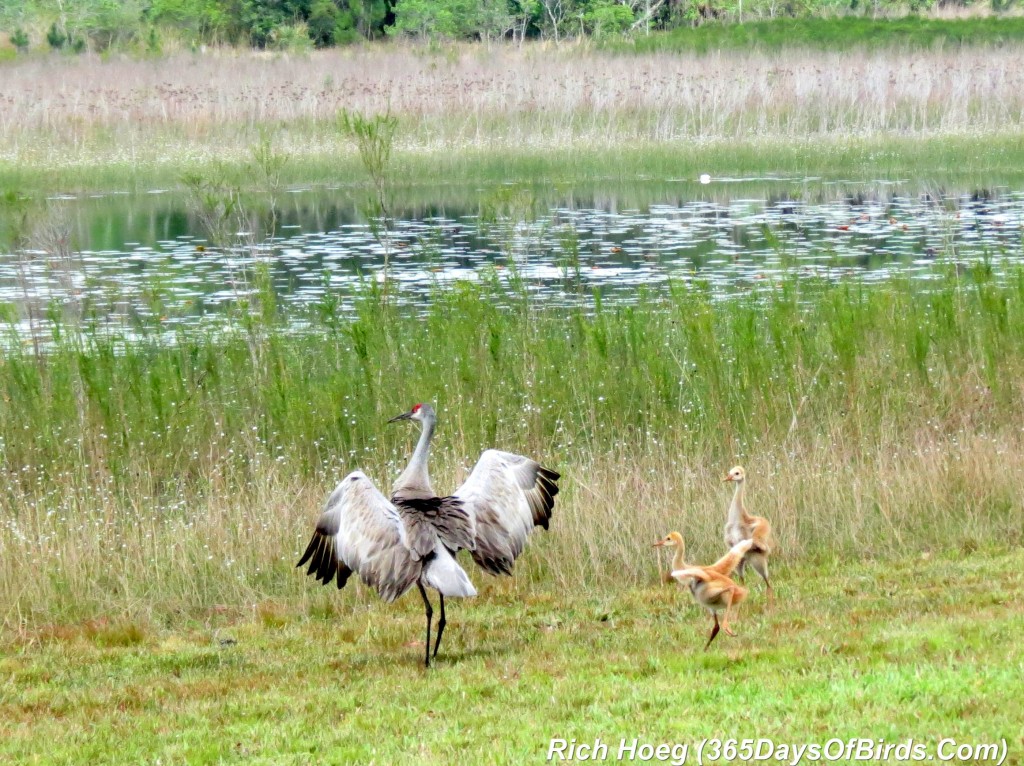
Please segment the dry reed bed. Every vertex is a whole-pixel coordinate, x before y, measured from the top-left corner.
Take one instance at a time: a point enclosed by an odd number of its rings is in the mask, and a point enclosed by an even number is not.
[[[158,60],[41,57],[7,64],[0,79],[0,158],[13,162],[60,147],[65,154],[87,153],[97,145],[127,147],[129,151],[196,154],[196,142],[248,143],[258,126],[290,126],[282,141],[286,149],[306,153],[341,150],[335,131],[323,129],[340,108],[375,114],[389,109],[403,118],[405,148],[425,150],[457,146],[561,146],[583,141],[609,147],[625,142],[765,136],[796,138],[909,131],[971,133],[1012,130],[1024,123],[1024,70],[1019,49],[967,49],[933,52],[788,52],[784,61],[758,53],[621,56],[527,46],[523,49],[468,47],[446,58],[401,48],[319,52],[304,58],[218,51],[199,56],[181,54]]]
[[[373,600],[365,588],[348,588],[344,594],[317,588],[294,568],[327,492],[342,474],[303,481],[271,464],[263,479],[239,489],[183,499],[178,510],[156,509],[138,496],[129,501],[134,518],[126,524],[124,502],[95,488],[67,486],[72,498],[30,497],[15,518],[22,527],[15,530],[8,519],[0,536],[3,562],[0,566],[1,626],[17,631],[47,621],[107,614],[159,622],[175,614],[197,615],[219,607],[244,611],[270,599],[281,599],[301,610]],[[773,520],[777,544],[775,566],[782,571],[794,561],[884,557],[913,550],[925,564],[932,551],[946,550],[954,536],[964,553],[999,539],[1011,544],[1021,539],[1018,477],[1024,473],[1024,444],[1019,437],[932,438],[913,447],[894,433],[873,451],[844,450],[829,438],[812,439],[789,452],[752,455],[748,460],[748,506]],[[649,546],[672,528],[685,533],[692,561],[710,561],[722,554],[722,527],[733,486],[720,483],[729,463],[687,453],[678,445],[664,449],[630,449],[554,462],[564,472],[563,487],[550,533],[535,536],[514,581],[496,580],[472,570],[483,592],[529,587],[574,591],[584,587],[604,591],[655,583],[665,562]],[[457,459],[435,462],[435,484],[452,488],[465,472]],[[385,487],[391,475],[373,477]],[[785,574],[777,579],[784,592]]]

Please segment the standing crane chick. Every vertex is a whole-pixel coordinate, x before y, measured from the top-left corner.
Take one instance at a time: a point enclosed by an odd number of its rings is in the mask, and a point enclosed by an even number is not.
[[[748,593],[747,589],[735,583],[729,576],[754,544],[749,540],[740,542],[719,560],[710,566],[685,565],[685,546],[682,536],[677,532],[672,532],[662,540],[654,544],[658,547],[673,546],[677,549],[673,559],[672,577],[684,585],[688,585],[696,601],[712,615],[714,622],[712,630],[704,648],[705,652],[722,628],[729,636],[736,636],[729,625],[729,610],[744,600]],[[721,624],[718,618],[718,611],[724,612]]]
[[[767,519],[749,514],[744,504],[744,494],[745,472],[741,466],[734,466],[724,478],[722,482],[733,482],[735,486],[734,495],[728,510],[727,519],[724,529],[724,537],[726,545],[732,547],[743,540],[750,540],[753,544],[749,552],[739,564],[738,573],[741,579],[748,563],[765,582],[769,601],[773,601],[773,591],[769,579],[767,559],[770,551],[771,526]]]
[[[663,583],[670,583],[673,579],[672,572],[686,567],[685,558],[685,543],[681,533],[674,531],[669,533],[666,537],[653,544],[653,547],[667,547],[675,549],[669,569],[662,572],[661,578]]]
[[[422,432],[408,467],[396,482],[389,501],[360,470],[349,474],[331,494],[298,568],[310,561],[307,573],[326,585],[336,579],[340,590],[354,571],[390,603],[416,584],[423,600],[427,619],[425,665],[430,667],[432,607],[425,588],[431,587],[440,593],[440,618],[432,656],[436,657],[445,625],[444,596],[475,596],[476,590],[454,556],[462,548],[468,549],[479,566],[491,574],[509,574],[534,526],[548,527],[560,476],[525,457],[495,450],[486,450],[463,485],[451,496],[437,498],[430,485],[426,464],[437,418],[431,406],[417,403],[411,410],[389,421],[412,420],[422,424]]]

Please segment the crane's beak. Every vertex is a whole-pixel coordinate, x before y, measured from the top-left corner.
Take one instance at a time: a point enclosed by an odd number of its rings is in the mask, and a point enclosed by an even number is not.
[[[414,413],[411,410],[409,411],[394,417],[387,422],[389,423],[399,422],[398,421],[411,419]]]
[[[722,482],[729,482],[733,481],[731,475],[726,475],[722,480]]]
[[[652,547],[664,547],[665,543],[665,541],[663,540],[659,540],[659,541],[653,544]]]

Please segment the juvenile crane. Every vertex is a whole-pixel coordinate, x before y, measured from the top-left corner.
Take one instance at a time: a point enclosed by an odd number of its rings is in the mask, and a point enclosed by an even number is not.
[[[721,629],[731,636],[736,636],[729,625],[729,610],[738,606],[748,594],[748,590],[735,582],[729,577],[754,543],[748,540],[740,542],[714,564],[708,566],[686,565],[685,560],[685,544],[681,534],[672,531],[663,539],[655,543],[654,547],[675,547],[675,553],[673,559],[671,576],[683,585],[688,585],[695,600],[712,615],[714,622],[712,631],[703,649],[707,650]],[[721,624],[718,618],[718,611],[724,612]]]
[[[727,515],[727,521],[724,528],[724,537],[726,545],[731,547],[744,540],[752,540],[752,547],[739,564],[738,573],[742,579],[747,563],[757,572],[766,584],[766,591],[769,601],[773,600],[773,592],[769,579],[767,558],[770,552],[771,527],[767,519],[749,514],[744,504],[744,494],[745,472],[742,466],[734,466],[724,478],[722,482],[731,482],[735,484],[734,494]]]
[[[354,571],[387,602],[395,600],[415,584],[423,600],[427,619],[425,665],[430,667],[432,608],[425,587],[436,589],[440,596],[440,615],[433,655],[437,655],[446,622],[444,598],[476,596],[476,590],[455,557],[459,550],[468,549],[476,563],[489,575],[510,574],[535,525],[548,529],[560,475],[523,456],[496,450],[485,450],[470,475],[453,496],[437,497],[429,481],[428,462],[430,443],[435,430],[436,415],[430,404],[418,404],[388,422],[411,420],[421,424],[421,434],[408,466],[395,482],[389,501],[360,470],[347,475],[331,494],[309,544],[297,567],[310,563],[307,572],[325,585],[335,580],[340,590]]]

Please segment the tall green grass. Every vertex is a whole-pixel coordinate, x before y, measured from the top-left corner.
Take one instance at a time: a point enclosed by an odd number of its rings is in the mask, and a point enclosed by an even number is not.
[[[774,51],[798,49],[833,51],[902,49],[915,50],[954,48],[965,46],[1002,46],[1024,43],[1024,19],[1017,17],[983,17],[967,19],[937,19],[911,15],[896,19],[876,19],[852,17],[836,18],[781,18],[736,24],[710,23],[694,27],[681,27],[669,32],[637,37],[629,42],[609,41],[604,45],[613,50],[633,50],[637,52],[672,51],[702,54],[719,50],[751,50]]]
[[[414,433],[384,422],[416,401],[435,401],[441,417],[432,470],[438,490],[450,492],[483,448],[496,447],[530,454],[564,474],[551,534],[538,536],[520,568],[527,578],[572,588],[582,579],[597,587],[645,580],[655,565],[645,547],[668,527],[683,527],[698,558],[717,557],[728,492],[717,480],[733,462],[748,465],[750,505],[774,521],[780,558],[890,555],[1016,543],[1022,538],[1018,474],[1024,466],[1024,426],[1019,407],[1024,371],[1024,270],[997,281],[983,263],[962,276],[953,271],[937,282],[897,281],[884,287],[790,276],[723,301],[706,286],[676,284],[665,294],[639,292],[633,306],[550,311],[533,304],[528,292],[497,280],[438,289],[424,312],[415,311],[368,289],[351,315],[341,315],[339,296],[328,293],[299,334],[266,292],[237,307],[221,329],[165,335],[157,317],[125,334],[103,329],[97,317],[55,327],[43,353],[10,337],[0,368],[0,500],[0,615],[8,627],[105,611],[144,611],[160,618],[218,603],[239,604],[269,596],[308,599],[307,583],[291,569],[326,493],[349,470],[362,467],[385,491],[406,461]]]

